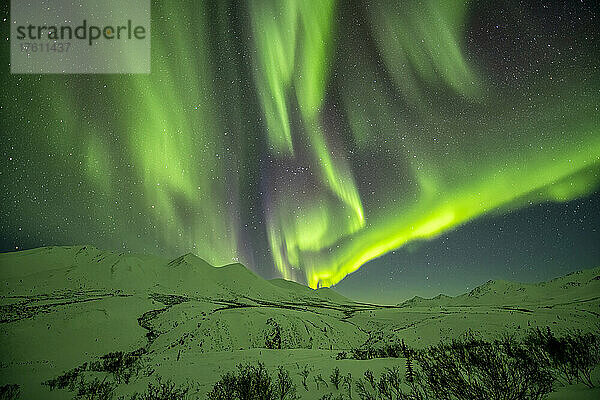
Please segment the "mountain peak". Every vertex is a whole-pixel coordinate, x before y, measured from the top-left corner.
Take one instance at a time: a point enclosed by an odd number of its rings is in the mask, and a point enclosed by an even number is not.
[[[212,267],[208,262],[194,254],[189,252],[179,257],[174,259],[168,263],[168,267],[176,267],[182,264],[191,264]]]

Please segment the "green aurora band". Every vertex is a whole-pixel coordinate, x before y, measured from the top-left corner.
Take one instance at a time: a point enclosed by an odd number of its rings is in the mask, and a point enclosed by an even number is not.
[[[168,252],[193,251],[216,265],[236,260],[258,267],[248,248],[252,231],[242,226],[250,220],[267,234],[251,246],[268,248],[272,260],[283,278],[307,282],[312,287],[332,285],[373,259],[415,240],[429,239],[483,215],[502,212],[546,201],[567,201],[597,190],[600,165],[600,82],[593,52],[576,60],[561,60],[560,69],[547,62],[519,74],[519,90],[495,76],[488,54],[467,40],[477,3],[463,1],[349,2],[298,0],[258,0],[238,3],[226,1],[152,4],[152,74],[135,76],[57,76],[5,78],[27,90],[14,94],[9,127],[29,133],[46,152],[80,155],[73,161],[49,161],[49,168],[83,169],[83,176],[68,179],[72,191],[78,181],[95,199],[89,200],[82,194],[71,216],[87,214],[88,224],[104,236],[122,237],[132,249],[156,246]],[[21,116],[39,109],[45,122],[26,123]],[[535,21],[528,21],[528,29],[535,29]],[[510,13],[515,6],[502,3]],[[52,96],[52,107],[44,103]]]

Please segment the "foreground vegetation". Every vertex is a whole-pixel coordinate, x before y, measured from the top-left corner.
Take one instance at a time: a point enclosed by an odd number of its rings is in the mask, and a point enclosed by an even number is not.
[[[313,389],[329,391],[320,398],[326,400],[358,399],[363,400],[424,400],[431,399],[468,400],[483,399],[496,400],[507,399],[542,400],[559,384],[583,383],[591,388],[599,384],[592,379],[592,371],[600,362],[600,335],[575,331],[558,336],[548,328],[532,330],[521,341],[507,335],[492,341],[486,341],[471,331],[462,337],[419,350],[410,348],[402,342],[377,349],[372,348],[354,349],[339,354],[338,358],[352,358],[360,360],[375,358],[391,358],[389,367],[378,376],[368,369],[359,377],[341,373],[336,366],[329,376],[313,374],[308,364],[298,371],[300,384],[296,386],[287,369],[281,366],[271,373],[260,361],[257,365],[239,364],[236,370],[224,373],[206,396],[206,400],[296,400]],[[74,399],[99,400],[181,400],[197,398],[198,389],[191,385],[177,385],[173,382],[156,377],[148,383],[145,392],[117,397],[114,392],[119,385],[127,385],[139,376],[150,377],[154,370],[143,367],[144,349],[129,353],[110,353],[91,363],[86,363],[44,383],[51,390],[68,390]],[[19,389],[15,384],[0,388],[0,399],[18,398]],[[393,358],[403,358],[405,367],[394,366]]]

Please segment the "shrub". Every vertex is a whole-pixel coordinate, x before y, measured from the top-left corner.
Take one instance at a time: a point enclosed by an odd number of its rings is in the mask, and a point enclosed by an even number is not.
[[[80,376],[80,368],[74,368],[53,379],[48,380],[42,383],[42,385],[47,385],[51,391],[55,389],[67,389],[73,391],[76,389],[78,380]]]
[[[333,394],[334,393],[326,393],[328,394],[324,394],[319,400],[345,400],[345,398],[343,394],[338,394],[335,398]]]
[[[545,330],[537,329],[529,333],[524,340],[524,344],[529,352],[536,362],[551,368],[558,380],[565,384],[572,384],[578,382],[582,382],[590,388],[594,387],[591,377],[591,373],[594,367],[600,363],[600,336],[592,333],[584,333],[577,330],[568,332],[565,336],[556,337],[548,326]]]
[[[361,400],[377,400],[376,395],[375,388],[369,389],[365,383],[365,380],[361,379],[359,379],[356,383],[356,388],[357,386],[356,392],[358,396]]]
[[[141,356],[146,353],[144,348],[132,352],[126,353],[121,351],[109,353],[101,357],[101,361],[97,362],[91,364],[89,370],[93,371],[106,372],[111,373],[117,383],[123,383],[128,384],[130,381],[132,376],[138,374],[141,368]]]
[[[535,331],[530,332],[524,339],[524,343],[531,355],[536,361],[536,362],[551,368],[554,372],[558,380],[565,384],[570,384],[575,383],[577,375],[577,370],[572,364],[569,359],[569,351],[567,343],[564,338],[556,338],[549,327],[545,330],[541,330],[537,327]]]
[[[401,378],[401,374],[399,368],[396,367],[392,368],[388,368],[382,375],[377,385],[377,392],[381,398],[388,399],[402,399],[404,395],[401,388],[402,379]]]
[[[349,398],[352,399],[352,382],[353,382],[351,373],[348,373],[343,379],[343,383],[347,391],[348,395]]]
[[[207,399],[212,400],[236,400],[237,384],[237,379],[234,373],[229,372],[224,375],[221,378],[213,387],[210,393],[207,394]]]
[[[269,318],[266,322],[270,329],[266,330],[264,334],[265,336],[265,347],[269,349],[281,349],[282,347],[281,329],[277,322],[273,318]]]
[[[81,400],[109,400],[113,399],[115,387],[114,383],[110,382],[105,379],[101,381],[97,378],[88,382],[82,379],[80,380],[77,392],[74,399]]]
[[[321,374],[319,374],[314,377],[314,378],[317,389],[318,390],[320,389],[321,385],[328,387],[328,385],[324,378],[323,378]]]
[[[580,381],[590,388],[596,387],[595,386],[591,378],[591,374],[594,367],[600,363],[600,336],[590,333],[585,334],[579,331],[576,331],[567,336],[567,342],[571,351],[570,355],[571,363],[577,371],[579,381]]]
[[[307,380],[310,374],[310,369],[308,365],[305,365],[303,369],[299,372],[300,377],[301,375],[302,381],[303,386],[307,392],[308,391],[309,391]]]
[[[420,371],[414,371],[411,386],[416,395],[422,394],[427,398],[462,399],[475,399],[484,398],[492,400],[510,398],[516,398],[526,400],[539,400],[551,391],[554,379],[549,370],[530,355],[525,347],[510,340],[490,342],[483,341],[472,334],[468,334],[462,339],[454,340],[448,344],[441,344],[414,354]]]
[[[421,400],[421,397],[416,397],[412,394],[407,394],[402,391],[402,381],[400,369],[396,367],[385,369],[378,381],[376,381],[371,371],[366,371],[364,375],[364,379],[359,379],[356,383],[357,388],[356,393],[361,400]]]
[[[375,389],[376,387],[376,383],[375,378],[372,372],[373,371],[367,370],[364,373],[364,377],[367,382],[368,382],[372,389]]]
[[[284,366],[278,366],[277,376],[275,382],[275,398],[279,400],[293,400],[297,399],[296,388],[291,379],[287,370],[282,367]]]
[[[7,385],[0,386],[0,400],[15,400],[19,398],[20,394],[20,386],[17,384],[5,384]]]
[[[287,371],[280,366],[274,381],[262,362],[255,365],[245,365],[239,364],[237,367],[237,372],[229,372],[222,376],[220,380],[215,384],[212,390],[206,397],[210,400],[294,400],[297,398],[296,393],[296,387],[292,382]]]
[[[363,377],[356,382],[356,393],[361,400],[423,400],[427,399],[468,400],[484,399],[495,400],[508,399],[531,400],[541,400],[551,391],[554,380],[550,370],[532,356],[526,346],[509,337],[492,342],[485,341],[470,333],[463,338],[418,351],[412,350],[405,347],[402,351],[406,358],[406,368],[403,379],[400,369],[396,367],[386,369],[377,382],[371,371],[366,371]]]
[[[123,383],[128,384],[133,376],[138,374],[141,369],[141,356],[147,351],[143,348],[139,349],[128,353],[120,352],[112,352],[100,357],[100,359],[89,363],[84,363],[77,367],[67,371],[61,375],[55,378],[42,383],[43,385],[47,385],[51,391],[55,389],[66,389],[70,391],[74,391],[83,385],[86,385],[84,378],[85,371],[106,372],[112,375],[117,384]]]
[[[146,392],[139,394],[137,393],[130,397],[130,400],[187,400],[190,388],[186,385],[178,387],[170,380],[163,381],[159,376],[154,383],[149,381]]]
[[[398,358],[403,356],[403,349],[404,343],[401,344],[393,343],[391,344],[387,344],[381,347],[375,348],[369,345],[363,348],[356,348],[349,350],[349,353],[345,351],[339,352],[336,357],[337,360],[352,358],[350,359],[365,360],[377,358]]]
[[[335,386],[336,390],[339,390],[339,386],[341,382],[342,377],[341,379],[340,371],[338,367],[335,367],[331,374],[330,379],[331,383]]]

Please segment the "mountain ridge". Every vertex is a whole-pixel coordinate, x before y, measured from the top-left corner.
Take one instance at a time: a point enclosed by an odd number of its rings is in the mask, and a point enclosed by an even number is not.
[[[139,281],[143,275],[149,275],[159,282],[170,269],[180,275],[175,279],[171,276],[164,280],[168,289],[185,288],[193,290],[189,282],[198,279],[195,275],[201,272],[208,275],[218,286],[231,293],[240,288],[246,297],[252,288],[246,284],[250,282],[269,289],[268,292],[289,291],[300,297],[316,295],[320,298],[345,302],[354,302],[330,288],[313,289],[300,283],[279,278],[267,280],[262,278],[241,263],[232,263],[217,267],[198,256],[190,252],[169,260],[163,257],[142,255],[133,253],[101,250],[91,245],[79,245],[75,246],[49,246],[7,253],[0,253],[0,276],[4,279],[20,279],[34,275],[54,280],[63,270],[67,280],[81,283],[84,278],[78,276],[77,266],[93,269],[97,274],[98,282],[107,286],[123,284],[123,289],[141,289],[138,285],[125,283]],[[413,306],[466,305],[475,302],[496,302],[498,297],[511,297],[520,302],[535,302],[541,300],[556,300],[565,295],[565,291],[577,288],[581,291],[587,287],[589,292],[600,290],[600,267],[576,271],[545,281],[533,283],[514,282],[501,279],[489,280],[466,293],[451,296],[441,293],[431,298],[416,296],[398,304],[400,306]],[[243,286],[227,290],[228,280]],[[43,265],[28,262],[38,257],[43,257],[44,261]],[[219,290],[211,291],[204,287],[204,292],[214,295],[219,295]],[[157,282],[159,286],[165,283]],[[109,276],[102,275],[109,272]],[[107,267],[104,271],[101,266]]]
[[[569,294],[565,292],[577,287],[580,291],[584,289],[591,296],[595,293],[600,293],[600,266],[576,271],[549,280],[532,283],[513,282],[501,279],[487,281],[468,292],[454,296],[449,296],[441,293],[432,298],[414,297],[401,303],[402,306],[419,305],[437,306],[440,300],[444,300],[449,305],[467,305],[475,300],[479,302],[495,302],[499,298],[512,298],[514,302],[527,302],[531,303],[557,300]],[[536,296],[531,296],[533,291]]]
[[[308,296],[318,300],[324,297],[329,300],[341,302],[351,301],[333,291],[315,290],[298,283],[293,284],[307,289],[304,291],[298,290],[289,285],[279,285],[264,279],[241,263],[232,263],[221,266],[214,266],[193,253],[187,253],[171,260],[161,257],[106,250],[102,250],[90,245],[50,246],[14,252],[0,253],[0,279],[5,280],[1,295],[27,295],[52,291],[54,287],[73,290],[103,290],[114,289],[138,292],[159,288],[177,295],[190,295],[216,298],[221,297],[226,298],[251,297],[256,290],[276,299],[284,298],[291,294],[294,298]]]

